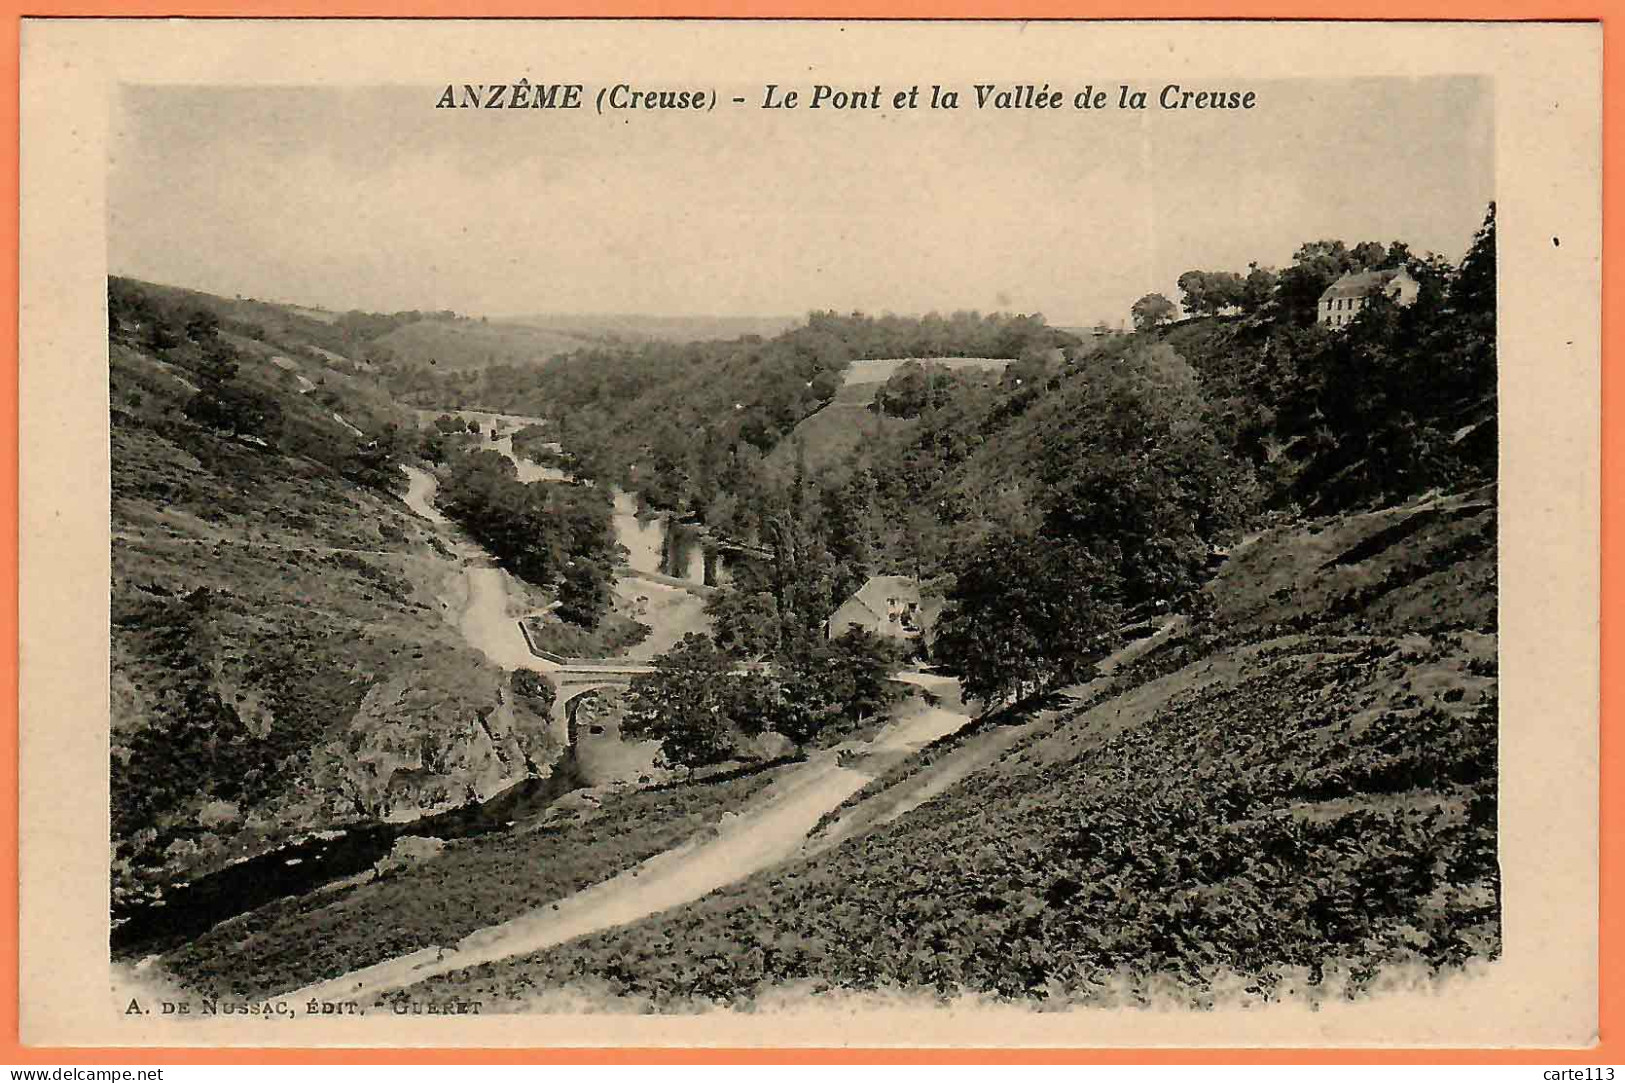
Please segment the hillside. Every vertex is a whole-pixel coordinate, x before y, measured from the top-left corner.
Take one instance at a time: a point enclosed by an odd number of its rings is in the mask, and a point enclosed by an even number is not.
[[[402,480],[387,456],[393,427],[415,432],[416,424],[364,375],[342,373],[298,335],[306,317],[290,314],[270,344],[192,322],[192,301],[115,282],[110,354],[112,509],[112,784],[115,909],[163,895],[171,881],[196,877],[316,829],[416,815],[491,793],[558,755],[546,728],[507,690],[504,675],[465,643],[454,624],[462,603],[462,563],[439,532],[409,511],[393,493]]]
[[[356,313],[340,314],[320,309],[240,297],[231,299],[184,288],[115,277],[111,281],[115,288],[127,294],[138,293],[152,306],[175,317],[177,325],[199,311],[215,316],[222,331],[239,339],[261,343],[275,353],[326,364],[346,373],[375,372],[368,362],[367,349],[372,339],[392,327],[421,318],[419,313],[406,313],[390,316]]]
[[[428,319],[405,324],[373,340],[373,349],[387,359],[383,364],[390,370],[431,368],[453,372],[496,365],[537,366],[557,355],[582,349],[594,344],[594,339],[569,330],[546,328],[524,324],[459,318],[454,320]]]
[[[1121,669],[1069,690],[1049,709],[1020,709],[928,750],[856,796],[824,830],[841,840],[823,851],[815,834],[806,857],[669,912],[538,954],[453,973],[401,992],[401,998],[463,997],[506,1011],[585,1003],[681,1010],[888,988],[941,997],[978,993],[1063,1004],[1189,1004],[1288,998],[1331,1000],[1402,972],[1420,977],[1499,953],[1496,788],[1495,516],[1492,489],[1387,509],[1277,527],[1241,546],[1206,588],[1188,624]],[[863,820],[867,802],[893,811]]]

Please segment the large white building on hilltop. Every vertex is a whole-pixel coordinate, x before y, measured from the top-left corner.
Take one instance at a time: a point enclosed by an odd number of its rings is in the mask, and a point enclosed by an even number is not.
[[[1320,297],[1317,314],[1317,322],[1325,326],[1340,328],[1347,325],[1377,295],[1386,295],[1403,307],[1415,303],[1421,285],[1405,268],[1388,270],[1353,272],[1346,273],[1330,285]]]

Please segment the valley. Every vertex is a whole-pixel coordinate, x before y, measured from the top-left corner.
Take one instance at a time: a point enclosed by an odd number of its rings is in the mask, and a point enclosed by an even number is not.
[[[1065,1007],[1358,999],[1387,981],[1437,982],[1490,965],[1501,951],[1497,822],[1497,528],[1492,341],[1471,253],[1461,268],[1417,268],[1436,292],[1412,311],[1377,306],[1346,332],[1320,329],[1291,300],[1087,339],[1028,315],[810,316],[801,324],[684,341],[684,321],[621,320],[641,333],[433,313],[333,313],[113,279],[109,307],[113,497],[112,649],[113,955],[129,974],[208,996],[352,1001],[362,1007],[461,998],[491,1011],[698,1011],[876,990],[945,1003],[970,995]]]

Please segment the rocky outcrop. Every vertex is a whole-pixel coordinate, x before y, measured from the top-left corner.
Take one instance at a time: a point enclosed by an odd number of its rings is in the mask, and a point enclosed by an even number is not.
[[[528,777],[545,777],[562,750],[549,731],[548,716],[533,711],[507,688],[507,680],[492,672],[484,685],[448,699],[444,689],[418,687],[411,674],[398,674],[378,682],[367,693],[344,734],[319,749],[315,789],[331,796],[335,814],[346,810],[368,818],[401,821],[475,801],[482,801]]]

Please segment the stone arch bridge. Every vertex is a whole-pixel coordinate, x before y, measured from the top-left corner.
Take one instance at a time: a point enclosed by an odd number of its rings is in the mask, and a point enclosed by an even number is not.
[[[578,706],[588,697],[600,691],[626,689],[635,677],[654,672],[656,667],[649,662],[626,659],[589,659],[564,657],[544,650],[532,643],[524,623],[519,623],[532,657],[529,667],[549,678],[556,690],[551,716],[557,735],[571,745],[576,744],[575,721]],[[735,672],[761,672],[768,667],[763,663],[744,663]]]
[[[552,717],[556,732],[573,746],[576,742],[575,723],[577,710],[582,701],[598,692],[628,688],[634,677],[654,672],[654,665],[629,661],[603,661],[569,660],[554,664],[543,658],[536,668],[552,681],[556,689],[556,696],[552,709]]]

